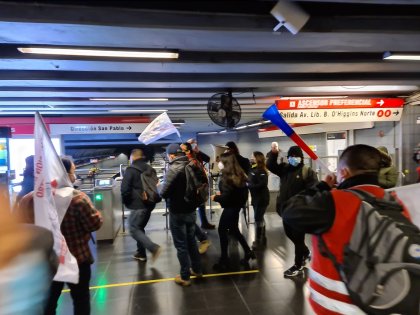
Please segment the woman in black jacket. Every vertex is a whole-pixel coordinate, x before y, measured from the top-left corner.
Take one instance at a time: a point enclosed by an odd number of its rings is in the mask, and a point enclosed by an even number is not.
[[[214,269],[221,271],[227,269],[229,264],[228,257],[228,232],[238,240],[242,247],[245,253],[244,259],[241,260],[242,263],[247,263],[250,259],[254,259],[255,255],[248,245],[243,235],[240,233],[238,225],[239,221],[239,212],[246,202],[248,197],[247,181],[247,177],[233,154],[229,153],[223,153],[220,159],[223,165],[221,179],[219,183],[219,188],[220,192],[216,195],[212,195],[211,199],[216,202],[219,202],[224,209],[221,216],[218,229],[221,249],[221,256],[219,262],[214,265]]]
[[[250,190],[252,199],[251,203],[253,207],[254,211],[255,229],[255,240],[252,245],[253,249],[266,245],[265,226],[264,215],[269,203],[270,195],[269,197],[268,182],[268,171],[266,167],[264,154],[256,150],[253,154],[253,160],[256,162],[252,166],[248,179],[248,186]]]

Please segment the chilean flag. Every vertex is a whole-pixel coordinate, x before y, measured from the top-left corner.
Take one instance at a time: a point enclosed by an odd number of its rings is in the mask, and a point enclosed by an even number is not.
[[[332,173],[328,168],[326,164],[321,160],[318,157],[309,147],[298,134],[295,133],[295,132],[283,118],[280,114],[275,104],[272,104],[262,115],[265,119],[269,120],[278,127],[291,139],[305,152],[306,152],[313,161],[328,174]]]

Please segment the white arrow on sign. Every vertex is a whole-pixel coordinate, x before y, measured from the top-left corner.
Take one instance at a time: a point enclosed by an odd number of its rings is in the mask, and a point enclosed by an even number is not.
[[[384,101],[382,99],[378,102],[376,103],[379,104],[381,107],[384,103]]]

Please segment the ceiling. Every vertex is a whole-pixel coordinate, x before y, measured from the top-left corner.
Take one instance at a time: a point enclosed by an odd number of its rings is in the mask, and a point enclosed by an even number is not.
[[[408,96],[420,88],[420,61],[386,61],[382,59],[384,52],[420,52],[420,0],[393,0],[301,1],[294,2],[311,16],[298,34],[293,35],[285,28],[273,31],[278,22],[269,12],[278,1],[251,0],[233,1],[59,1],[14,1],[0,1],[0,115],[33,115],[34,110],[38,110],[44,115],[88,116],[113,115],[109,110],[150,109],[166,109],[173,120],[185,120],[186,124],[181,126],[181,132],[204,132],[224,129],[212,123],[207,114],[207,101],[214,94],[231,90],[243,109],[241,124],[261,119],[261,113],[279,97],[302,96]],[[49,56],[22,54],[16,48],[32,45],[130,49],[168,49],[179,51],[179,59],[173,61],[137,59],[133,60],[90,57]],[[97,97],[120,98],[169,98],[167,102],[90,101]]]

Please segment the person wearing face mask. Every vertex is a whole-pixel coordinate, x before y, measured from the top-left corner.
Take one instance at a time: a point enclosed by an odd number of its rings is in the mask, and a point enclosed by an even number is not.
[[[89,246],[89,242],[91,238],[91,233],[97,230],[102,226],[103,220],[100,212],[95,208],[87,195],[83,192],[75,189],[73,195],[71,202],[61,223],[61,231],[67,243],[69,250],[76,259],[79,269],[79,282],[76,284],[68,283],[73,301],[74,309],[74,314],[90,314],[90,299],[89,284],[91,276],[91,264],[95,261]],[[57,304],[65,282],[53,281],[50,288],[49,297],[44,315],[51,315],[56,314]],[[72,183],[76,180],[75,170],[76,168],[73,162],[67,158],[61,158],[63,164]]]
[[[377,198],[383,198],[386,192],[380,186],[378,179],[381,165],[381,153],[373,147],[367,145],[360,144],[350,146],[343,151],[339,159],[337,170],[337,178],[333,175],[328,175],[317,185],[305,191],[290,199],[284,207],[283,221],[303,233],[309,233],[314,235],[312,239],[313,256],[309,275],[310,297],[310,304],[317,315],[355,314],[366,314],[353,304],[351,298],[345,289],[345,285],[331,260],[321,253],[318,246],[318,236],[322,236],[324,241],[337,260],[338,264],[343,264],[343,254],[345,246],[349,243],[360,207],[361,199],[348,190],[359,190],[373,195]],[[403,214],[408,215],[405,209]]]
[[[287,154],[288,163],[284,162],[277,163],[279,148],[273,145],[271,150],[267,155],[267,160],[266,164],[269,171],[280,177],[280,188],[276,203],[276,210],[281,217],[286,203],[289,199],[305,189],[307,189],[318,183],[318,179],[316,173],[309,167],[304,164],[303,152],[300,147],[296,146],[290,147]],[[295,249],[295,254],[294,265],[284,272],[284,276],[290,278],[303,274],[303,267],[308,259],[310,261],[310,251],[304,242],[305,234],[296,230],[291,226],[283,221],[284,231],[288,238],[294,243]]]
[[[204,163],[209,163],[210,161],[210,157],[206,154],[199,150],[196,139],[192,138],[187,141],[187,143],[191,145],[192,153],[197,160],[204,165]],[[215,225],[211,224],[208,220],[206,213],[206,206],[207,205],[203,204],[198,207],[198,211],[201,222],[201,228],[204,229],[208,229],[210,230],[215,229]]]

